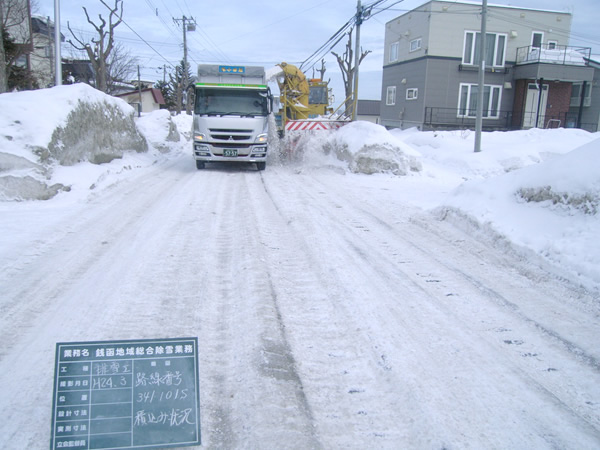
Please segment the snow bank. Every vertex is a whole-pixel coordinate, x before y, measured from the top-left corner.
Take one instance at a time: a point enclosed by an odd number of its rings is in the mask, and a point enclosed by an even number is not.
[[[598,158],[600,154],[600,137],[568,153],[552,158],[548,161],[485,180],[473,180],[462,184],[446,201],[441,213],[447,218],[450,213],[454,220],[461,217],[498,233],[517,247],[531,250],[577,278],[581,284],[590,287],[600,282],[600,201],[600,173],[598,169]],[[568,133],[572,138],[577,138],[577,133]],[[546,146],[552,141],[544,139]],[[544,132],[547,136],[552,133]]]
[[[0,94],[0,200],[46,199],[69,187],[48,183],[53,167],[57,165],[73,165],[83,161],[99,164],[109,162],[116,158],[122,158],[126,151],[144,152],[148,149],[146,140],[137,130],[134,120],[134,109],[121,100],[107,95],[84,84],[77,84],[33,91]]]
[[[554,157],[568,152],[590,141],[590,133],[583,130],[558,128],[545,130],[535,129],[505,132],[483,132],[482,143],[482,151],[474,154],[474,132],[468,130],[420,132],[416,129],[400,130],[392,130],[391,134],[419,152],[429,167],[441,168],[445,171],[458,174],[465,179],[483,179],[498,175],[549,160]]]
[[[144,114],[137,120],[136,124],[141,133],[143,134],[152,146],[161,152],[167,152],[171,150],[170,144],[174,142],[179,142],[181,138],[176,124],[172,119],[169,110],[159,110],[148,114]]]
[[[290,145],[302,153],[305,162],[316,164],[325,164],[323,156],[336,158],[335,162],[329,158],[329,164],[346,170],[350,172],[366,174],[385,173],[402,176],[422,170],[419,153],[396,137],[383,127],[369,122],[357,121],[348,124],[334,131],[318,131],[311,134],[301,133],[295,138],[292,133]]]

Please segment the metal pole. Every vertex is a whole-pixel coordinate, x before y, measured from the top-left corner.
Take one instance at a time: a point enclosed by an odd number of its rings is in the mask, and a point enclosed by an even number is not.
[[[484,89],[485,87],[484,83],[485,71],[485,50],[486,32],[487,0],[482,0],[482,13],[481,26],[480,49],[480,60],[478,76],[478,88],[476,122],[475,145],[474,152],[481,152],[481,138],[483,114]]]
[[[352,121],[356,120],[358,100],[358,82],[359,74],[360,52],[360,26],[362,22],[362,11],[361,0],[357,0],[356,28],[355,54],[354,79],[354,85],[353,89],[354,91],[353,100],[354,100],[352,112]]]
[[[62,85],[62,75],[61,52],[61,44],[60,21],[60,0],[55,0],[55,15],[54,19],[55,35],[55,85],[58,86]]]
[[[538,85],[538,97],[537,102],[536,115],[535,128],[539,128],[539,122],[541,109],[541,105],[543,92],[543,84],[544,78],[540,78],[535,80]],[[542,122],[542,127],[540,128],[544,128],[543,124],[543,120]]]
[[[582,86],[581,84],[580,100],[579,109],[578,111],[576,127],[581,129],[582,125],[582,122],[583,110],[585,103],[585,97],[587,85],[587,81],[583,81]],[[565,121],[566,123],[566,119],[565,117]]]
[[[141,66],[137,65],[138,85],[139,104],[138,111],[138,117],[141,117],[141,113],[143,108],[142,95],[141,80],[140,67]]]

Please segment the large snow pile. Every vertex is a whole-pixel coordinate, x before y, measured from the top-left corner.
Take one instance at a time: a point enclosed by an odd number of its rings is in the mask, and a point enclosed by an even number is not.
[[[477,229],[487,228],[500,236],[503,241],[510,241],[514,248],[527,249],[553,262],[555,266],[572,273],[582,284],[591,286],[593,281],[600,282],[600,176],[598,162],[600,155],[600,139],[596,139],[570,152],[543,163],[533,165],[485,180],[471,180],[459,186],[446,201],[442,211],[443,216],[451,220],[459,219],[462,224],[475,223]]]
[[[325,164],[338,167],[353,173],[371,174],[384,173],[402,176],[422,170],[419,153],[396,137],[383,127],[369,122],[358,121],[346,125],[335,131],[317,131],[313,133],[290,133],[286,146],[300,153],[304,162],[312,164]]]
[[[558,155],[566,153],[590,141],[594,136],[581,129],[534,129],[506,132],[495,132],[483,133],[482,142],[482,151],[474,154],[474,132],[470,130],[420,132],[416,129],[400,130],[391,130],[393,135],[419,152],[430,168],[441,168],[446,172],[452,172],[466,179],[479,178],[487,178],[548,160]]]
[[[116,158],[122,158],[126,151],[145,152],[148,148],[146,139],[138,132],[134,122],[134,109],[121,100],[104,94],[84,84],[77,84],[33,91],[9,93],[0,95],[0,199],[8,200],[48,199],[69,186],[50,182],[53,169],[56,165],[69,166],[85,161],[97,164],[107,163]]]

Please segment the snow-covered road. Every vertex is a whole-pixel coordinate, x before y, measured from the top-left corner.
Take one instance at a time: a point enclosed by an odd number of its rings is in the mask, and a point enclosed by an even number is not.
[[[531,262],[489,246],[385,192],[378,179],[272,166],[262,173],[243,166],[212,166],[197,172],[189,155],[181,155],[98,193],[44,222],[43,209],[9,209],[41,222],[38,234],[19,237],[0,254],[0,374],[1,446],[10,449],[49,447],[55,342],[198,336],[202,439],[204,448],[301,449],[440,448],[600,448],[600,311],[597,300],[545,273]]]

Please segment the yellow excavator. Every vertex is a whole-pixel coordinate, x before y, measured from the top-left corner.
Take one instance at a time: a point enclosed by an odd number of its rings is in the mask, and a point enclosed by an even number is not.
[[[280,91],[280,101],[283,109],[282,113],[285,118],[291,120],[298,120],[312,118],[331,114],[332,110],[329,106],[329,94],[328,82],[318,79],[308,79],[302,71],[294,65],[283,62],[278,65],[282,70],[282,74],[277,79]]]
[[[294,65],[283,62],[277,65],[283,70],[277,77],[280,93],[281,110],[277,118],[278,126],[281,136],[287,131],[299,131],[336,128],[347,122],[330,118],[334,110],[330,107],[330,99],[328,82],[318,78],[308,79],[302,71]]]

